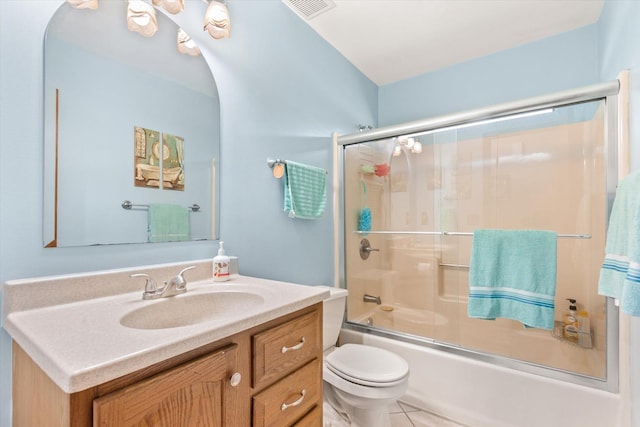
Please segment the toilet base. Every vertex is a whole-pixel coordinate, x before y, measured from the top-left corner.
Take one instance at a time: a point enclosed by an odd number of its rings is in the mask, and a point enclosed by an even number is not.
[[[342,419],[330,424],[332,427],[336,426],[367,427],[391,427],[388,407],[395,399],[370,399],[362,400],[358,399],[358,406],[351,404],[354,397],[337,389],[326,383],[323,383],[323,390],[325,405],[329,405],[333,410],[330,415],[334,419],[340,418]]]
[[[391,427],[387,404],[374,410],[370,408],[352,408],[350,412],[351,422],[351,427]]]

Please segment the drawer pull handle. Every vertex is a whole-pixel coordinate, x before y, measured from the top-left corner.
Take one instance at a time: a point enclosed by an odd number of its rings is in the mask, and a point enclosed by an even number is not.
[[[285,411],[286,409],[290,407],[294,407],[300,405],[303,401],[306,394],[306,389],[303,389],[300,394],[302,395],[295,401],[289,404],[285,403],[284,402],[281,406],[281,411]]]
[[[298,350],[303,347],[303,346],[305,342],[305,337],[302,337],[299,343],[298,344],[291,347],[289,347],[283,346],[281,349],[281,353],[283,354],[287,352],[287,351]]]
[[[233,374],[230,379],[230,385],[234,387],[238,386],[240,384],[241,380],[241,374],[238,372],[237,372]]]

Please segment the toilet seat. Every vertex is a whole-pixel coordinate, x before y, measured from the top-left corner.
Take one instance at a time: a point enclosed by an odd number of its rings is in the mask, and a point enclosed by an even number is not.
[[[345,344],[326,356],[326,365],[329,370],[348,381],[365,386],[378,387],[391,387],[400,384],[405,381],[409,373],[409,368],[407,362],[396,354],[380,348],[356,344]]]

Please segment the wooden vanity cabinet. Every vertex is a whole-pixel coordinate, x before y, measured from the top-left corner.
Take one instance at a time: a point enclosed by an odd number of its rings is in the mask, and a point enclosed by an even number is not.
[[[93,400],[93,425],[103,427],[131,425],[147,425],[161,427],[186,426],[215,426],[232,425],[236,418],[238,399],[238,384],[229,380],[229,374],[237,368],[237,345],[233,344],[225,348],[132,385]]]
[[[49,426],[79,427],[100,426],[215,427],[283,426],[313,427],[322,425],[322,302],[237,334],[92,388],[71,394],[64,393],[29,357],[17,344],[13,342],[13,427]]]

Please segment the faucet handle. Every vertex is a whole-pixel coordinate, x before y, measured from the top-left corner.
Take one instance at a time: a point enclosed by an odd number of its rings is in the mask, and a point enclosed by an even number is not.
[[[183,276],[185,272],[196,268],[196,266],[189,266],[180,271],[177,276],[176,276],[169,282],[172,282],[177,290],[186,290],[187,281],[186,280]]]
[[[150,275],[143,273],[134,273],[129,276],[133,278],[138,277],[142,277],[146,279],[144,292],[147,293],[152,293],[157,292],[157,286],[156,282]]]
[[[196,266],[194,265],[192,266],[190,266],[185,268],[177,274],[179,275],[177,276],[182,276],[185,272],[196,268]]]

